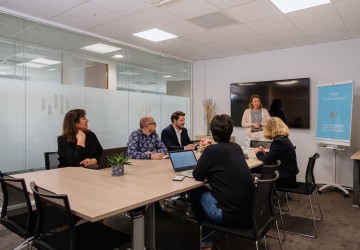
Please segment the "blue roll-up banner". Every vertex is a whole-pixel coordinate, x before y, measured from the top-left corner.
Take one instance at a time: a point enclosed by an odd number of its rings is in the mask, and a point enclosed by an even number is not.
[[[316,142],[323,144],[327,144],[343,146],[350,146],[351,136],[352,111],[353,101],[353,81],[343,81],[345,82],[340,82],[318,85],[318,108],[317,119]]]

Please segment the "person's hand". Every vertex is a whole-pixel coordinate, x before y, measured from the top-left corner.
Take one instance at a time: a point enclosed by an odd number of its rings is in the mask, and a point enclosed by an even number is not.
[[[185,146],[184,145],[184,150],[195,150],[196,144],[189,144]]]
[[[97,160],[94,158],[86,158],[86,159],[80,162],[80,166],[81,165],[87,166],[97,164]]]
[[[163,159],[164,155],[163,153],[152,153],[151,155],[151,159],[158,160]]]
[[[201,150],[202,151],[208,146],[214,143],[214,141],[208,138],[202,138],[200,141],[199,145]]]
[[[78,130],[77,134],[76,135],[77,141],[77,145],[84,147],[85,147],[85,143],[86,135],[82,130]]]
[[[255,154],[258,152],[266,153],[265,149],[261,146],[259,146],[259,147],[254,149]]]
[[[261,125],[261,123],[257,122],[255,123],[254,123],[251,125],[255,128],[259,128]]]

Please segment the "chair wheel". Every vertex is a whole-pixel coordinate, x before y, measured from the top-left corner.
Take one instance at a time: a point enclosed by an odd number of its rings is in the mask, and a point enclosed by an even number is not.
[[[346,198],[349,198],[349,194],[344,194],[345,199]]]
[[[321,192],[319,189],[318,194],[322,194],[322,190]]]

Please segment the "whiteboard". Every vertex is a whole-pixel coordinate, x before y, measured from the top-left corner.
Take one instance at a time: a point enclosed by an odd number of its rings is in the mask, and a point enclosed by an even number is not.
[[[350,146],[351,138],[352,111],[353,101],[353,88],[354,82],[350,79],[349,81],[337,82],[318,85],[318,105],[317,120],[316,139],[317,143],[344,146]]]

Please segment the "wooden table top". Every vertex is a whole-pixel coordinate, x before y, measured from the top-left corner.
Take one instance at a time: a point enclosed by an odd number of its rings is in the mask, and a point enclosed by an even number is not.
[[[356,160],[360,160],[360,150],[359,150],[351,156],[351,159]]]
[[[96,221],[139,207],[176,194],[190,190],[203,185],[203,182],[199,182],[192,178],[186,178],[182,181],[172,181],[172,178],[176,175],[172,167],[169,159],[161,160],[131,160],[132,166],[125,166],[125,175],[117,177],[111,176],[111,168],[99,170],[86,169],[81,167],[70,167],[18,174],[12,176],[18,178],[24,178],[26,182],[29,192],[31,192],[30,186],[30,182],[33,181],[39,186],[55,193],[68,195],[72,210],[75,215],[92,222]],[[262,165],[262,162],[251,156],[247,161],[250,168]]]

